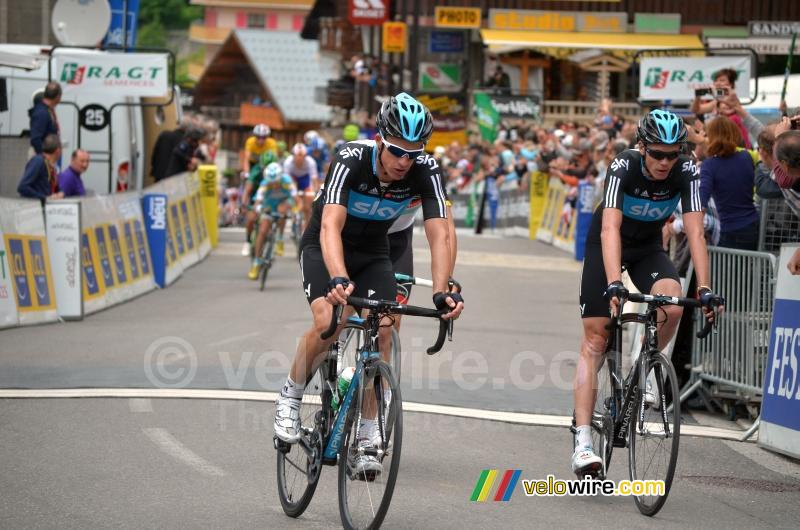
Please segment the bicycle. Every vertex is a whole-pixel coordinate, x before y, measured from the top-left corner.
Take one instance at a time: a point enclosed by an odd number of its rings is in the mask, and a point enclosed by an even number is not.
[[[263,246],[261,256],[261,262],[258,273],[260,291],[264,290],[267,277],[274,260],[274,250],[277,239],[278,229],[278,222],[286,216],[273,211],[267,214],[271,217],[270,230],[269,234]],[[254,231],[253,242],[257,236],[258,225]],[[253,243],[253,248],[256,246]]]
[[[352,328],[345,328],[339,335],[338,339],[339,347],[339,355],[345,364],[345,366],[354,366],[357,352],[361,345],[359,339],[361,334],[352,333]],[[397,285],[397,302],[403,304],[407,303],[409,295],[409,285],[418,285],[432,287],[434,283],[429,280],[400,273],[395,273],[395,278]],[[399,382],[401,378],[402,364],[401,347],[400,338],[397,329],[392,325],[391,334],[391,346],[389,354],[389,363],[392,367],[396,378]]]
[[[645,495],[633,496],[637,507],[643,515],[653,516],[663,507],[671,488],[679,449],[680,423],[679,387],[672,362],[658,350],[657,326],[659,308],[664,305],[700,308],[702,303],[698,299],[634,293],[628,293],[626,299],[620,301],[617,316],[612,319],[609,327],[611,334],[598,371],[598,387],[591,422],[593,444],[599,451],[602,462],[601,469],[585,473],[601,480],[606,478],[614,447],[628,448],[630,480],[663,480],[664,486],[663,495]],[[646,325],[641,351],[626,378],[622,380],[622,325],[633,322]],[[625,301],[648,304],[645,313],[621,313]],[[698,338],[704,338],[711,332],[712,322],[707,320],[703,329],[697,333]],[[665,454],[648,456],[650,448],[655,452],[663,448]],[[577,434],[573,415],[572,433],[574,438]],[[645,397],[649,392],[652,397],[652,403]]]
[[[302,237],[303,214],[301,209],[298,204],[292,211],[291,217],[292,219],[291,236],[297,253],[298,259],[300,254],[300,244]]]
[[[350,384],[339,402],[338,411],[334,409],[333,400],[339,374],[344,367],[338,365],[338,342],[334,341],[326,355],[314,369],[306,384],[300,410],[301,438],[296,444],[288,444],[274,437],[274,445],[277,450],[277,478],[280,501],[285,514],[296,519],[303,513],[313,497],[323,465],[338,465],[338,492],[340,517],[345,528],[378,528],[387,513],[397,478],[402,442],[402,397],[392,367],[381,359],[377,346],[378,331],[382,317],[400,314],[440,319],[439,333],[435,344],[426,351],[432,355],[441,349],[449,326],[441,317],[442,312],[434,309],[404,305],[393,301],[367,299],[350,296],[347,303],[357,310],[368,309],[366,317],[349,317],[343,329],[353,328],[364,337]],[[358,444],[362,415],[369,417],[375,416],[376,434],[369,445]],[[373,456],[381,463],[381,470],[358,469],[358,457]],[[338,305],[333,312],[330,326],[321,336],[324,340],[335,334],[342,308]]]

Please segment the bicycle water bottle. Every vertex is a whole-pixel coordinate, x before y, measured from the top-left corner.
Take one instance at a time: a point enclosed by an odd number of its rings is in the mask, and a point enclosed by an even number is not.
[[[355,371],[355,367],[345,367],[337,378],[337,391],[334,393],[332,401],[332,407],[335,412],[338,411],[340,405],[349,388]]]

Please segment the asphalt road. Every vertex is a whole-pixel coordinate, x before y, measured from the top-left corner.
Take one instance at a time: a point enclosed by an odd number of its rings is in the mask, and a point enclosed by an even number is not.
[[[318,491],[306,514],[296,521],[283,516],[275,489],[275,455],[271,442],[272,403],[235,399],[174,399],[126,398],[32,399],[38,389],[101,387],[120,390],[167,388],[275,391],[282,383],[298,337],[307,327],[309,314],[291,251],[275,265],[264,293],[245,278],[247,261],[239,255],[241,234],[225,232],[219,247],[207,260],[186,272],[174,285],[76,322],[0,331],[0,386],[28,399],[0,399],[0,528],[175,527],[231,528],[250,527],[326,528],[339,526],[334,468],[325,468]],[[433,358],[423,353],[437,331],[429,320],[406,319],[402,325],[404,401],[478,409],[471,418],[407,411],[400,477],[385,527],[482,528],[492,526],[523,528],[534,526],[666,527],[795,528],[800,517],[800,465],[751,444],[683,435],[676,481],[666,505],[655,521],[639,515],[630,497],[559,498],[526,497],[519,483],[509,502],[468,502],[482,469],[522,469],[521,479],[568,478],[571,435],[567,429],[487,420],[493,410],[568,416],[571,411],[571,382],[579,337],[577,301],[578,265],[564,254],[548,246],[521,240],[461,237],[457,277],[464,284],[467,307],[443,353]],[[610,478],[627,479],[627,456],[617,450]],[[428,276],[423,237],[417,237],[417,273]],[[430,299],[420,288],[411,300],[425,306]],[[229,391],[222,396],[245,396]]]

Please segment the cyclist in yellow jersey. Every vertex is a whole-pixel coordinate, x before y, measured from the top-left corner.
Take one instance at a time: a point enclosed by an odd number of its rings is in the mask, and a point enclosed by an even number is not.
[[[250,253],[250,240],[257,216],[251,209],[251,204],[256,187],[261,179],[261,173],[263,169],[259,163],[263,155],[269,151],[277,153],[277,143],[274,139],[269,137],[271,132],[269,127],[265,124],[259,124],[254,127],[251,137],[246,140],[241,165],[243,169],[242,178],[247,180],[242,199],[242,205],[249,210],[246,215],[246,224],[245,243],[241,254],[247,257]]]

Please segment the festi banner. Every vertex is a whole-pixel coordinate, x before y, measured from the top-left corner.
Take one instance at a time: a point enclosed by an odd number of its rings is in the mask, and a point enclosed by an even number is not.
[[[196,215],[201,215],[202,226],[198,226],[201,232],[201,236],[207,234],[210,239],[210,245],[215,248],[218,243],[218,231],[217,224],[219,204],[217,184],[217,167],[213,165],[202,165],[198,167],[198,173],[200,181],[200,194],[202,206],[202,213],[198,210]],[[196,198],[195,205],[197,206]]]
[[[166,287],[167,249],[167,194],[148,193],[142,197],[142,206],[146,239],[148,244],[152,267],[153,277],[157,285],[162,288]]]
[[[549,179],[549,175],[540,171],[532,171],[530,174],[530,183],[529,188],[530,194],[529,201],[530,205],[529,220],[529,239],[534,240],[541,224],[544,215]]]
[[[712,87],[714,74],[722,69],[733,69],[739,74],[735,86],[737,93],[741,99],[747,98],[749,93],[751,60],[749,56],[731,56],[697,57],[645,57],[640,60],[639,99],[649,101],[692,102],[695,97],[695,89]]]
[[[800,459],[800,373],[800,300],[800,276],[792,276],[786,267],[789,259],[799,247],[795,245],[782,245],[779,262],[772,323],[769,342],[769,354],[765,375],[758,441],[759,445],[791,456]]]
[[[47,203],[45,210],[45,220],[50,262],[53,273],[53,280],[57,311],[60,318],[67,320],[80,320],[83,316],[82,279],[81,262],[81,206],[80,202],[62,201]]]
[[[67,48],[58,48],[53,53],[53,78],[60,83],[65,94],[80,92],[81,95],[107,94],[110,90],[121,96],[146,97],[164,97],[169,91],[168,74],[168,55],[163,53],[135,53],[95,52],[91,53]]]

